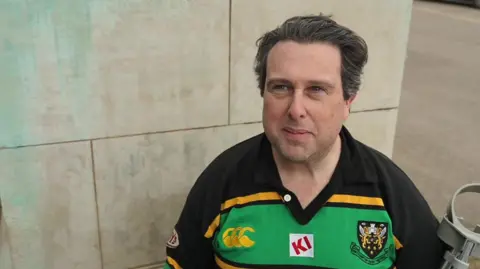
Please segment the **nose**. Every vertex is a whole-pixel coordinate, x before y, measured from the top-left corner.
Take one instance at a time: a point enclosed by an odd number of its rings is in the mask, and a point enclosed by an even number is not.
[[[304,96],[302,91],[294,91],[292,95],[288,113],[290,118],[297,120],[305,117],[306,116],[306,112]]]

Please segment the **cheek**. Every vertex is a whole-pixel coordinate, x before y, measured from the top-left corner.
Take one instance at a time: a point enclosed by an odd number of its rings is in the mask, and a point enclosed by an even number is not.
[[[278,101],[274,100],[271,98],[266,98],[264,99],[263,110],[264,114],[269,118],[279,118],[282,113],[282,110],[281,105]]]
[[[272,127],[276,126],[282,119],[284,113],[279,103],[274,101],[274,100],[269,99],[265,99],[264,101],[263,108],[263,120],[266,125]]]
[[[323,121],[332,122],[332,123],[340,121],[345,120],[349,113],[348,114],[349,109],[347,105],[343,102],[340,101],[333,104],[333,105],[328,108],[328,113],[318,113],[319,117],[319,121]]]

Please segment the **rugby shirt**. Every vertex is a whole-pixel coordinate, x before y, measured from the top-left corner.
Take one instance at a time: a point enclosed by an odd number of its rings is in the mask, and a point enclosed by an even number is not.
[[[174,227],[172,236],[166,243],[166,268],[317,268],[362,269],[373,268],[392,269],[438,269],[442,261],[445,246],[436,234],[438,221],[420,192],[406,174],[385,155],[355,139],[344,125],[340,133],[342,148],[338,164],[330,181],[319,195],[304,209],[294,194],[283,186],[273,158],[271,145],[264,133],[254,136],[227,149],[208,165],[196,181],[189,193],[178,220]]]

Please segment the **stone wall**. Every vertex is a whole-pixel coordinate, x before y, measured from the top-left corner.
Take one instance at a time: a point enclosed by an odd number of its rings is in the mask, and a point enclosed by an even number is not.
[[[101,269],[152,268],[164,259],[164,244],[184,202],[186,193],[203,168],[224,149],[261,131],[261,102],[252,70],[256,39],[265,31],[279,24],[289,16],[322,12],[332,14],[340,22],[353,28],[367,40],[370,52],[364,83],[347,125],[356,137],[391,157],[402,80],[412,0],[357,1],[313,0],[137,0],[133,1],[103,0],[68,1],[39,0],[35,1],[4,1],[0,6],[0,79],[2,86],[0,102],[0,196],[3,208],[0,230],[0,269]]]

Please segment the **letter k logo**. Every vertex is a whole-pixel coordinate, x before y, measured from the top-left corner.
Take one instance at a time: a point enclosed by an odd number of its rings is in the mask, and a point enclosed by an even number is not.
[[[312,234],[290,234],[290,256],[293,257],[314,257],[314,253],[313,242],[314,244],[313,236]]]

